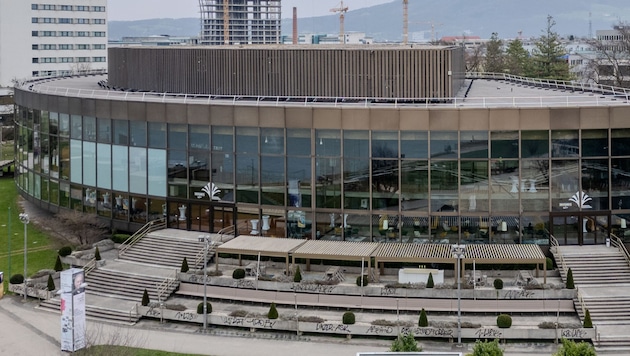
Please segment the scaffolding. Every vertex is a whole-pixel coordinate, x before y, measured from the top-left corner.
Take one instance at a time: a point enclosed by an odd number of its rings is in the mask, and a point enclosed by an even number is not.
[[[281,43],[281,0],[270,1],[262,0],[199,0],[201,17],[201,45],[247,44],[276,44]]]

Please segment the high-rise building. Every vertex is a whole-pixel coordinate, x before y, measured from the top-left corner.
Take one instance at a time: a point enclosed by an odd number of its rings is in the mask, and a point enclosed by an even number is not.
[[[1,0],[0,5],[0,86],[10,86],[12,81],[33,77],[57,76],[96,70],[105,70],[107,66],[107,0],[47,0],[43,3],[20,0]]]
[[[281,43],[281,0],[272,1],[266,0],[199,0],[201,17],[201,44],[208,45],[239,44],[272,44]]]

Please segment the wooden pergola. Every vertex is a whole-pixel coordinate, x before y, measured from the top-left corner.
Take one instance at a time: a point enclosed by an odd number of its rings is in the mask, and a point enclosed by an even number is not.
[[[289,273],[289,257],[291,252],[308,241],[305,240],[261,237],[254,236],[242,235],[220,245],[216,249],[217,253],[238,254],[239,265],[242,265],[242,255],[255,256],[259,255],[269,257],[280,257],[285,258],[286,268],[286,272]],[[219,264],[216,263],[217,272]]]
[[[368,272],[371,268],[371,257],[380,244],[375,242],[359,242],[337,241],[313,240],[309,240],[293,251],[292,256],[294,262],[296,258],[301,258],[306,260],[306,270],[310,271],[310,259],[334,260],[353,261],[368,261]]]

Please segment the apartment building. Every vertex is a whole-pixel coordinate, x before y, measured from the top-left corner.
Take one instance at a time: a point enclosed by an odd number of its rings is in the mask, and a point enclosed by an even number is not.
[[[0,5],[0,86],[12,86],[12,81],[35,77],[61,76],[90,71],[107,70],[107,0],[1,0]]]

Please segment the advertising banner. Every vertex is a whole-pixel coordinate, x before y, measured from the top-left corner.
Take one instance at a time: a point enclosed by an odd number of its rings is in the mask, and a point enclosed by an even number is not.
[[[61,350],[66,351],[73,352],[86,347],[86,338],[85,293],[85,275],[83,269],[75,268],[61,272]]]

